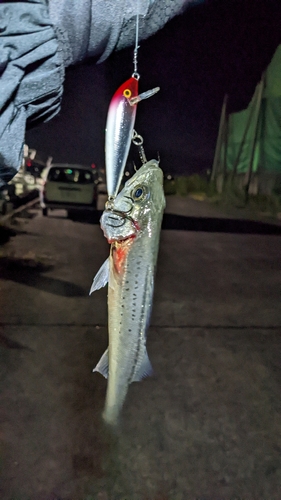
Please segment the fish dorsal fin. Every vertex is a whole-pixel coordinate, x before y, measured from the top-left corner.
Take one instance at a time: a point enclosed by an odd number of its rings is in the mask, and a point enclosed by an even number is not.
[[[93,372],[98,372],[102,375],[107,379],[108,377],[109,366],[108,353],[108,347],[100,359],[96,366],[93,370]]]
[[[99,289],[104,287],[108,283],[109,277],[109,257],[103,264],[99,270],[94,278],[89,294],[90,295],[95,291]]]
[[[140,381],[149,376],[153,376],[154,373],[150,360],[149,360],[146,348],[145,349],[142,361],[140,366],[136,372],[135,373],[132,379],[132,382],[136,382]]]

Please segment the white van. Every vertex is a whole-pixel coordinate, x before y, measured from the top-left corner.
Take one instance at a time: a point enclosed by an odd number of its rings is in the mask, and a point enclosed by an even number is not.
[[[93,170],[89,167],[80,165],[64,164],[53,164],[42,171],[42,185],[40,188],[40,205],[44,216],[48,215],[48,209],[62,208],[68,211],[78,209],[95,210],[97,203],[97,190]]]

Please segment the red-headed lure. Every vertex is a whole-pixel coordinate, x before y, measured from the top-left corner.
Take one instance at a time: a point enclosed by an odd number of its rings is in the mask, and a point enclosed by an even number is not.
[[[121,182],[131,143],[136,116],[137,104],[140,100],[148,98],[158,91],[159,87],[148,91],[138,95],[138,76],[133,74],[131,78],[121,85],[114,94],[110,103],[107,118],[106,128],[105,151],[106,166],[107,188],[109,198],[113,198],[117,195]]]

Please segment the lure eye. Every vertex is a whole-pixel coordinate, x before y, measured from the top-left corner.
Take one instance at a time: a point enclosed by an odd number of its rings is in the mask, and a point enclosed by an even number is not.
[[[140,187],[138,187],[133,191],[132,195],[133,199],[137,201],[141,200],[144,196],[145,195],[145,191],[144,188]]]
[[[129,89],[125,89],[123,92],[124,97],[129,98],[131,97],[132,93]]]

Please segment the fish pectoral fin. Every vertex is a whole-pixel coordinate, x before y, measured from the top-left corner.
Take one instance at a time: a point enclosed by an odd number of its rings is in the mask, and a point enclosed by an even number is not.
[[[100,359],[96,366],[93,370],[93,372],[98,372],[102,375],[107,379],[108,377],[109,366],[108,353],[108,347]]]
[[[99,270],[94,278],[89,294],[90,295],[95,291],[99,289],[104,287],[108,283],[109,277],[109,257],[103,264]]]
[[[147,351],[145,348],[145,351],[142,362],[139,368],[134,375],[132,382],[136,382],[140,381],[149,376],[153,376],[154,372],[150,361],[148,357]]]

